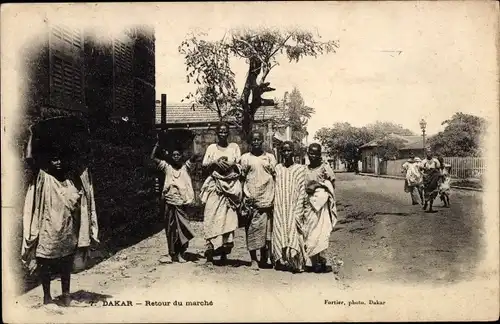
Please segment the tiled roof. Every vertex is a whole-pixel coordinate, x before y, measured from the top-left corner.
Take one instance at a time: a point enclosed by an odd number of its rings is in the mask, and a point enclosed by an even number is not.
[[[394,134],[390,134],[387,136],[394,138],[398,138],[403,140],[407,143],[401,149],[401,150],[416,149],[421,149],[422,147],[422,137],[420,136],[405,136]],[[376,147],[378,146],[378,142],[382,139],[378,138],[380,139],[373,140],[361,146],[361,148]]]
[[[410,150],[423,149],[423,138],[420,136],[409,136],[409,138],[408,143],[400,150]]]
[[[220,120],[216,111],[202,106],[196,106],[192,109],[192,104],[187,103],[177,104],[167,104],[167,114],[166,116],[167,124],[178,124],[215,123]],[[258,109],[255,115],[255,121],[261,121],[270,120],[276,118],[280,118],[283,114],[283,110],[270,106],[263,106]],[[156,123],[161,124],[161,105],[159,101],[156,101]]]

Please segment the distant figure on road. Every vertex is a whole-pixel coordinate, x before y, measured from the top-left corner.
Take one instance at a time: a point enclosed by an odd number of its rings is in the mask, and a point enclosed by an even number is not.
[[[429,212],[433,212],[433,203],[439,192],[439,187],[441,178],[440,163],[437,159],[432,156],[430,149],[426,150],[426,159],[423,160],[420,167],[423,171],[424,179],[423,177],[424,187],[424,203],[423,210],[426,210],[429,205]]]
[[[234,245],[234,232],[238,226],[238,213],[242,198],[242,188],[240,180],[241,171],[239,164],[241,156],[241,152],[239,146],[235,143],[228,143],[229,127],[227,124],[219,124],[216,130],[217,132],[218,143],[209,145],[205,153],[202,164],[209,175],[202,186],[200,196],[201,200],[204,205],[204,231],[207,244],[207,249],[205,253],[208,263],[213,263],[213,255],[221,255],[221,261],[225,262]]]
[[[421,187],[423,183],[423,177],[420,171],[419,165],[420,159],[415,157],[412,152],[409,159],[403,164],[402,168],[402,172],[405,176],[405,180],[404,187],[405,192],[410,193],[412,205],[417,205],[422,204],[421,194]]]
[[[451,166],[447,164],[444,163],[444,159],[440,156],[438,159],[441,165],[441,182],[439,188],[439,194],[440,198],[444,205],[444,207],[449,208],[450,206],[450,202],[449,198],[450,192],[450,187],[451,179],[450,172]]]
[[[186,217],[186,207],[194,202],[194,192],[190,175],[193,168],[193,163],[196,157],[194,154],[191,159],[183,163],[182,158],[182,150],[174,147],[170,149],[165,161],[156,157],[159,146],[157,142],[151,154],[151,158],[155,163],[158,169],[165,174],[165,178],[161,196],[161,204],[160,208],[163,219],[164,219],[168,250],[168,254],[159,259],[160,263],[185,262],[184,254],[188,247],[189,241],[195,236],[190,228],[188,219]]]
[[[308,195],[308,200],[306,204],[304,233],[306,250],[307,255],[311,260],[312,268],[314,272],[319,273],[329,272],[326,259],[322,254],[328,248],[330,235],[337,221],[337,214],[335,194],[334,190],[335,182],[335,175],[329,164],[322,162],[320,145],[313,143],[308,147],[308,155],[310,163],[307,168],[306,183],[306,191]]]
[[[247,247],[250,252],[252,263],[251,267],[255,270],[268,267],[268,263],[271,240],[272,226],[272,213],[275,191],[275,168],[277,163],[274,155],[263,150],[263,141],[264,137],[261,132],[254,131],[251,135],[250,143],[251,147],[251,151],[242,155],[241,160],[244,200],[244,207],[248,215],[248,222],[246,225],[246,233]],[[257,258],[257,250],[260,250],[260,262]]]
[[[294,152],[293,142],[287,141],[281,145],[280,151],[283,162],[276,166],[276,183],[273,221],[272,244],[272,259],[276,270],[290,270],[296,273],[303,272],[306,259],[305,244],[304,240],[305,204],[307,197],[305,188],[306,166],[295,163],[293,158]]]

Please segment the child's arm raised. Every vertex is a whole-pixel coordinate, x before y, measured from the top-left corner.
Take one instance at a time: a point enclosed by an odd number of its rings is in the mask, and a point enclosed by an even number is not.
[[[162,169],[165,167],[166,163],[166,162],[158,158],[157,157],[157,151],[159,147],[159,142],[157,142],[154,147],[150,155],[150,159],[153,161],[157,168]]]

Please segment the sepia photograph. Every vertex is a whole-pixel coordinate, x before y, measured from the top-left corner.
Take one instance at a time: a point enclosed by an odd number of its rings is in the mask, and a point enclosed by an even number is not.
[[[2,147],[2,314],[6,323],[308,322],[482,321],[499,319],[499,80],[499,4],[495,1],[274,1],[252,2],[7,4],[1,5]]]

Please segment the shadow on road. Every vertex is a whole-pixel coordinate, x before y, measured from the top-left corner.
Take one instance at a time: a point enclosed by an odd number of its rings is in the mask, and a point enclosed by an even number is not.
[[[108,299],[113,297],[114,296],[96,293],[83,290],[78,290],[80,291],[75,292],[70,295],[71,299],[78,302],[89,303],[95,303],[105,301]]]
[[[204,258],[204,256],[198,253],[195,253],[187,252],[185,253],[184,254],[184,259],[189,262],[195,262],[199,261],[199,260]]]
[[[157,218],[151,219],[144,219],[141,226],[133,225],[121,229],[119,233],[112,235],[95,250],[90,252],[90,255],[86,266],[77,271],[73,271],[74,274],[82,272],[92,268],[98,264],[110,258],[118,252],[136,244],[147,238],[156,234],[163,230],[164,230],[164,223]],[[39,280],[38,276],[28,276],[26,273],[24,276],[23,285],[19,294],[23,294],[38,287],[41,283]],[[53,280],[60,277],[57,275],[53,275]]]
[[[214,265],[219,266],[229,266],[233,267],[250,266],[251,264],[251,262],[241,260],[237,259],[228,259],[224,262],[223,262],[219,260],[214,260]]]

